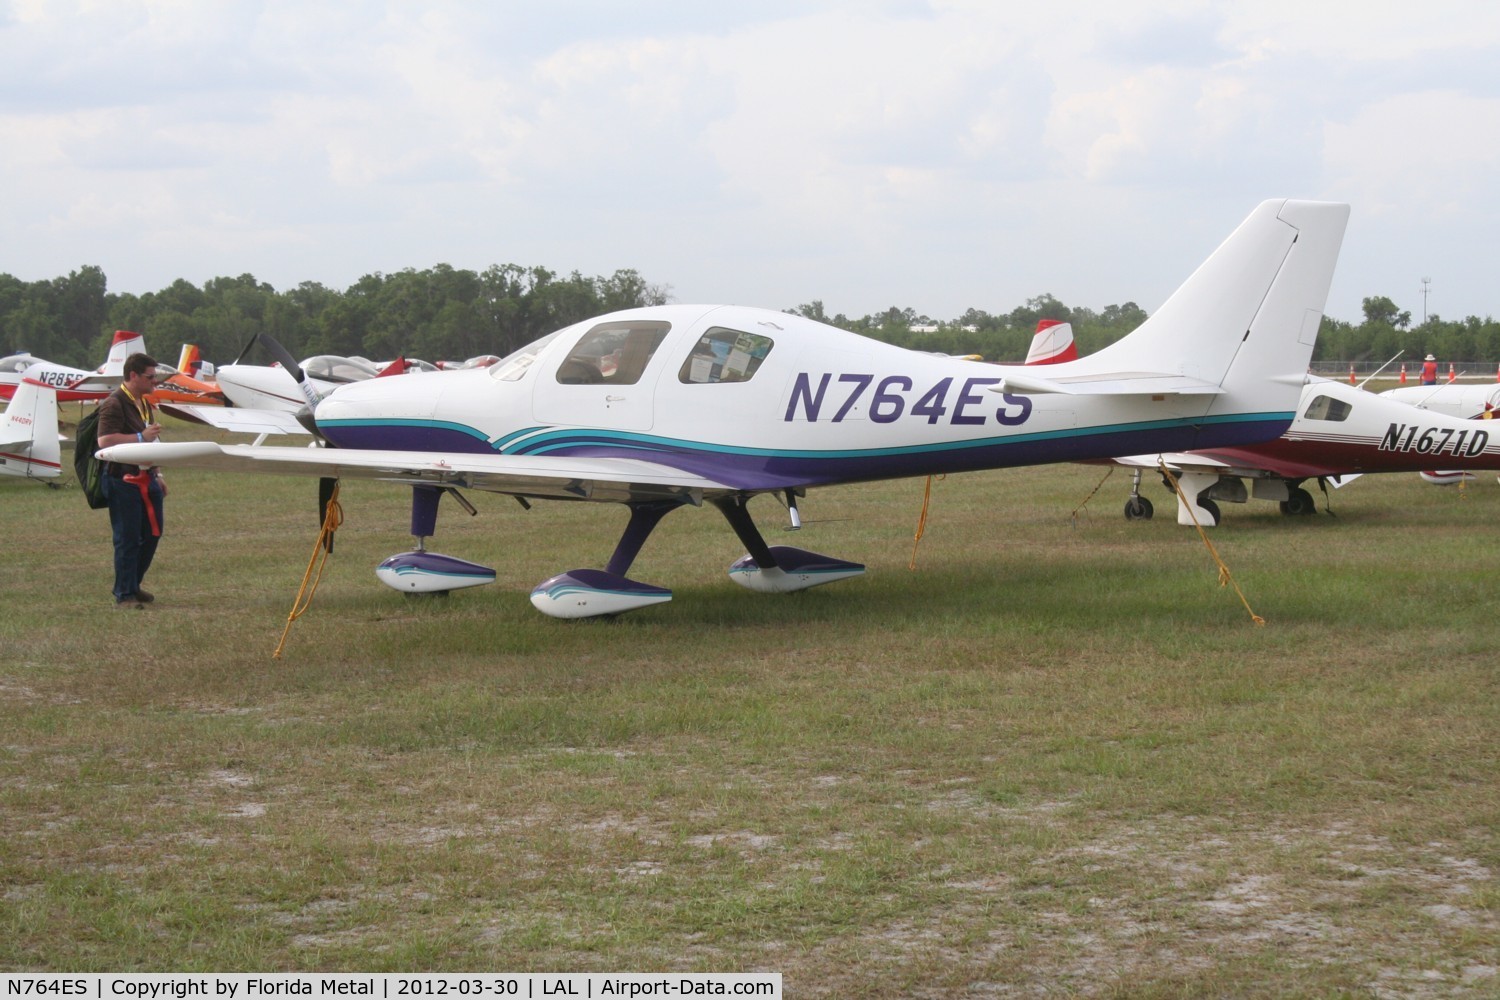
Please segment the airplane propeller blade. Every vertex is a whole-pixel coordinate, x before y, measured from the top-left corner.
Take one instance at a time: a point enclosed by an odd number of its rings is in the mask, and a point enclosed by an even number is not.
[[[245,345],[240,354],[236,359],[234,364],[242,364],[261,335],[257,333],[252,335]]]
[[[293,378],[302,394],[307,401],[307,406],[296,413],[296,419],[315,437],[327,443],[316,424],[314,411],[320,399],[318,391],[307,378],[302,368],[284,347],[273,336],[261,331],[257,337],[275,359]]]

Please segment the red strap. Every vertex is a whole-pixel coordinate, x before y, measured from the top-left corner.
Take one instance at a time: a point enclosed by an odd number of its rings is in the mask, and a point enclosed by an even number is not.
[[[151,478],[150,473],[143,472],[122,477],[124,481],[136,485],[139,489],[147,511],[153,537],[161,537],[161,530],[154,505],[151,501],[149,490]]]

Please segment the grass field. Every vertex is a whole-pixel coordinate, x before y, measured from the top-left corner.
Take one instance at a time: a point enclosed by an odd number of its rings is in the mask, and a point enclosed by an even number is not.
[[[409,546],[405,492],[376,483],[345,484],[346,522],[322,588],[279,660],[271,658],[316,535],[315,488],[303,480],[174,473],[151,611],[113,612],[107,514],[87,510],[77,491],[0,483],[8,550],[0,571],[0,968],[8,970],[232,970],[781,971],[790,997],[1197,996],[1475,997],[1500,995],[1500,687],[1497,683],[1500,486],[1489,476],[1463,491],[1425,486],[1413,475],[1368,477],[1332,495],[1334,515],[1284,519],[1273,504],[1228,505],[1213,540],[1264,626],[1257,626],[1155,482],[1156,521],[1124,522],[1128,478],[1117,472],[1074,520],[1103,469],[1066,466],[956,476],[934,483],[929,529],[908,570],[923,481],[844,487],[810,495],[797,545],[869,564],[866,577],[793,596],[752,595],[725,577],[741,549],[717,512],[684,510],[663,521],[631,575],[675,590],[675,601],[611,621],[553,622],[531,610],[529,588],[561,569],[602,565],[625,518],[622,509],[475,495],[476,520],[445,503],[434,548],[498,567],[496,585],[427,601],[408,600],[376,583],[374,563]],[[780,518],[765,498],[752,505],[770,535]]]

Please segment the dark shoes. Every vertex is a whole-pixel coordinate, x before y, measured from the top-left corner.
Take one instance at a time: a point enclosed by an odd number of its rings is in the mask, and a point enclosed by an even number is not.
[[[124,610],[128,609],[141,610],[148,604],[154,601],[154,595],[149,592],[138,589],[134,594],[116,601],[115,606],[117,610]]]

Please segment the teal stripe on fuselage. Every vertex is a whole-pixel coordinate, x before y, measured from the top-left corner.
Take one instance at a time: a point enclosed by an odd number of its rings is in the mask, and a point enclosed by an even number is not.
[[[415,427],[459,432],[490,444],[489,437],[471,426],[455,422],[418,418],[337,418],[317,421],[320,429],[327,429],[343,427]]]

